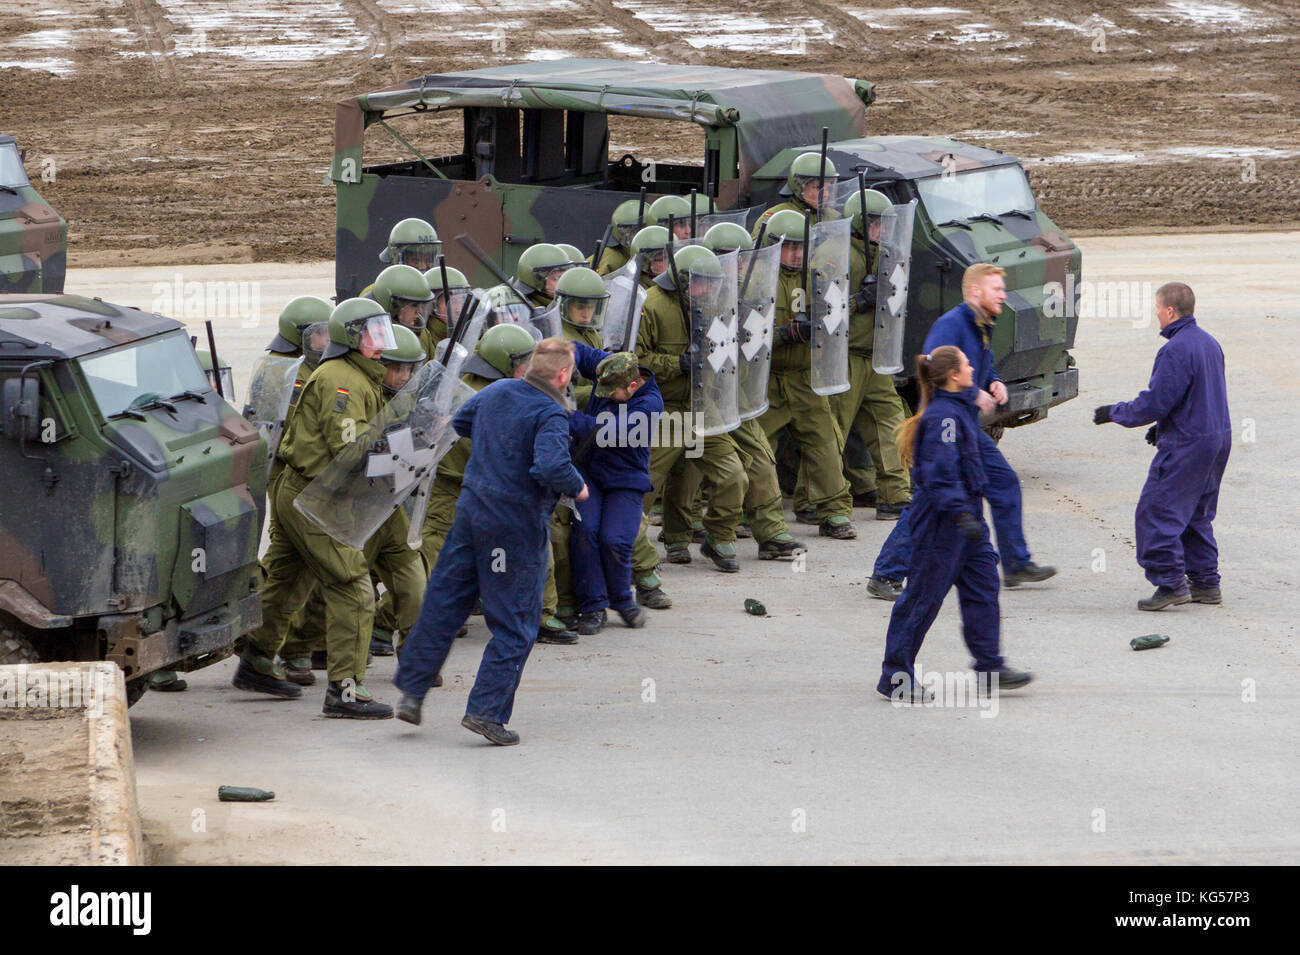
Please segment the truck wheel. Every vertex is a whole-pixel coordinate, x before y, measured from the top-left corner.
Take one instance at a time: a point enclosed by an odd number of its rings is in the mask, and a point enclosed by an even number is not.
[[[34,663],[39,662],[39,656],[33,645],[17,630],[0,622],[0,665],[27,663]]]
[[[134,705],[145,693],[148,689],[149,685],[149,678],[146,676],[127,681],[125,686],[126,692],[126,698],[128,707]]]

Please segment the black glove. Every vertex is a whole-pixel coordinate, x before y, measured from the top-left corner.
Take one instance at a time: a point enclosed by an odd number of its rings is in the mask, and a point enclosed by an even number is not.
[[[876,276],[868,275],[857,292],[851,298],[852,312],[857,313],[874,312],[876,304],[877,291]]]
[[[975,541],[981,539],[983,535],[983,529],[981,524],[973,515],[968,512],[962,512],[957,515],[957,525],[964,538],[970,541]]]
[[[1098,406],[1094,412],[1094,424],[1098,425],[1111,422],[1111,417],[1112,405]]]
[[[788,325],[778,327],[779,336],[782,342],[786,344],[805,343],[811,340],[811,324],[805,315],[795,315],[793,321]]]
[[[1157,445],[1158,433],[1158,425],[1152,425],[1146,433],[1145,438],[1147,443],[1154,446]]]

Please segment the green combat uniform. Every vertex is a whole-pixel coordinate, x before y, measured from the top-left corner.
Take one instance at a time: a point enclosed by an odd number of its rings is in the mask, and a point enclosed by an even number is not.
[[[611,244],[602,251],[601,259],[595,269],[602,277],[621,268],[630,260],[630,252],[618,244]]]
[[[362,551],[340,544],[292,507],[293,499],[353,440],[366,440],[362,429],[382,408],[379,383],[384,376],[384,366],[353,351],[342,357],[321,363],[304,388],[281,445],[280,456],[286,466],[277,483],[272,507],[276,517],[269,550],[263,560],[268,576],[263,593],[263,626],[249,634],[248,640],[270,657],[279,652],[291,615],[303,606],[313,585],[319,580],[325,606],[325,637],[330,681],[363,680],[373,617],[373,596],[368,561]]]
[[[636,348],[639,361],[654,373],[664,399],[666,423],[673,417],[684,423],[691,409],[689,374],[682,371],[679,359],[690,347],[688,324],[677,295],[655,284],[650,287],[643,310]],[[704,522],[708,536],[718,543],[734,545],[736,525],[740,522],[748,481],[735,444],[728,434],[703,438],[698,447],[703,453],[693,462],[710,488],[710,506]],[[661,491],[674,465],[686,455],[679,428],[662,428],[658,445],[652,448],[649,468],[653,490],[647,494],[645,506],[648,511],[656,494]],[[690,528],[669,527],[665,522],[664,533],[665,544],[690,541]]]
[[[293,614],[303,606],[313,586],[320,586],[325,604],[325,632],[330,680],[323,711],[325,715],[369,719],[392,717],[392,708],[377,702],[363,684],[374,602],[366,554],[337,542],[292,506],[295,498],[340,454],[355,441],[369,441],[366,426],[383,408],[382,383],[386,369],[380,361],[363,357],[360,347],[394,348],[391,321],[365,299],[350,299],[334,309],[329,322],[330,342],[319,365],[301,391],[278,452],[283,464],[271,502],[273,518],[270,547],[262,562],[266,575],[262,596],[263,624],[244,638],[240,662],[232,681],[238,688],[295,698],[302,691],[285,680],[285,672],[275,661]]]
[[[849,518],[852,514],[852,499],[849,485],[842,472],[844,437],[827,398],[812,391],[810,346],[806,343],[786,343],[774,336],[769,394],[769,409],[758,419],[771,445],[780,429],[788,427],[801,452],[801,467],[807,468],[809,503],[817,508],[819,521],[824,525],[830,518]],[[778,283],[775,326],[779,328],[792,324],[791,304],[802,283],[801,271],[782,266]]]
[[[874,312],[856,312],[851,316],[849,338],[849,389],[830,398],[837,420],[846,437],[851,429],[856,432],[871,455],[874,470],[844,466],[854,494],[863,494],[876,489],[880,501],[890,505],[900,504],[910,499],[910,476],[897,451],[896,432],[908,412],[890,377],[875,372],[872,366],[872,349],[874,333]],[[850,290],[861,288],[865,276],[875,273],[878,247],[872,242],[870,263],[862,240],[854,236],[850,256]]]

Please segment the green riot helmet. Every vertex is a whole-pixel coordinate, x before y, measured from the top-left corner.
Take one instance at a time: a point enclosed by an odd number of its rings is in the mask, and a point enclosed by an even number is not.
[[[389,266],[381,272],[374,282],[373,291],[374,298],[388,313],[395,324],[402,324],[419,332],[426,326],[429,314],[432,310],[434,297],[424,276],[412,266],[399,264]]]
[[[554,282],[548,281],[553,277],[558,282],[558,275],[573,265],[566,253],[553,244],[547,243],[537,243],[524,250],[518,261],[516,275],[522,284],[533,291],[548,296],[554,295]]]
[[[769,217],[766,222],[765,243],[769,245],[783,241],[791,243],[804,243],[805,216],[796,210],[788,209],[776,212]]]
[[[691,209],[691,203],[686,197],[677,195],[662,196],[651,204],[646,213],[646,223],[667,227],[671,218],[673,225],[672,229],[675,238],[689,238]]]
[[[866,203],[867,229],[880,220],[880,216],[891,208],[892,204],[885,195],[875,190],[863,190],[862,192],[854,191],[845,202],[842,211],[844,217],[852,219],[852,231],[859,236],[866,235],[863,225],[862,200],[865,196]]]
[[[636,233],[630,248],[637,258],[640,271],[652,277],[661,274],[666,267],[666,259],[663,251],[670,241],[668,229],[655,225],[643,228]]]
[[[631,250],[631,242],[641,227],[639,216],[641,212],[641,203],[638,198],[621,202],[614,210],[611,216],[611,234],[614,241],[625,249]]]
[[[222,396],[226,402],[234,404],[235,398],[232,370],[229,365],[222,364],[219,369]],[[206,349],[196,349],[196,354],[202,367],[213,390],[217,391],[217,376],[213,370],[213,364],[210,352]]]
[[[828,157],[823,170],[821,154],[817,152],[805,152],[796,157],[791,164],[788,176],[788,185],[795,198],[806,202],[803,191],[809,182],[816,182],[822,175],[826,184],[834,185],[838,178],[837,169]]]
[[[727,222],[719,222],[711,227],[702,238],[702,245],[719,255],[735,251],[748,250],[754,248],[754,241],[747,231],[737,223]]]
[[[402,325],[394,325],[392,330],[396,343],[395,347],[382,351],[379,361],[387,368],[381,385],[385,392],[391,395],[400,391],[415,373],[426,358],[425,350],[416,333],[409,328]]]
[[[505,377],[513,377],[518,367],[529,360],[535,349],[537,342],[527,329],[515,324],[501,324],[488,329],[479,340],[476,351],[489,365]]]
[[[448,296],[444,296],[443,277],[443,269],[436,266],[424,273],[424,278],[434,298],[433,314],[437,316],[451,329],[471,289],[469,282],[462,272],[449,266],[446,269],[446,275]]]
[[[322,298],[311,296],[300,296],[293,299],[281,310],[278,320],[278,332],[266,349],[272,353],[293,355],[301,349],[301,336],[303,329],[312,324],[320,322],[327,322],[332,308],[331,304]]]
[[[574,267],[587,266],[586,258],[576,246],[566,243],[556,243],[557,248],[564,252]]]
[[[708,280],[720,280],[723,275],[721,263],[715,253],[701,245],[689,245],[675,251],[673,262],[676,268],[676,276],[680,282],[689,285],[692,280],[703,278]],[[670,289],[674,287],[673,276],[670,269],[658,281],[663,287]],[[716,286],[716,282],[710,281],[709,288]]]
[[[578,267],[567,271],[560,279],[556,289],[561,321],[573,327],[598,329],[602,327],[609,294],[601,277],[590,268]]]
[[[777,211],[768,218],[765,239],[767,245],[781,243],[783,247],[780,254],[782,268],[797,269],[802,267],[806,217],[793,209]]]
[[[385,350],[397,347],[391,320],[377,301],[361,298],[347,299],[335,307],[329,319],[329,343],[322,355],[322,361],[342,357],[353,349],[367,357],[376,358]]]
[[[386,264],[405,264],[420,270],[428,269],[435,264],[442,245],[433,226],[424,220],[417,218],[407,218],[396,224],[390,232],[388,245],[380,255],[380,261]]]
[[[484,294],[492,309],[488,325],[511,324],[521,326],[527,329],[532,327],[531,319],[532,307],[522,299],[519,293],[507,284],[501,284],[491,288]]]
[[[310,371],[315,369],[320,362],[324,351],[330,342],[328,320],[314,323],[302,329],[301,348],[304,359],[304,366]]]

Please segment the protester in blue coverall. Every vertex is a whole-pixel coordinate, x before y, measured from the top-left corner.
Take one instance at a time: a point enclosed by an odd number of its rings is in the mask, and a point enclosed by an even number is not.
[[[1055,568],[1033,563],[1022,528],[1022,504],[1019,478],[991,438],[978,427],[979,416],[1007,402],[1007,390],[996,370],[991,344],[992,328],[1006,298],[1003,268],[982,262],[966,268],[962,281],[964,302],[935,320],[923,346],[927,354],[944,345],[956,346],[967,355],[975,368],[970,394],[969,414],[977,427],[981,456],[988,483],[985,492],[992,512],[1003,569],[1003,584],[1013,588],[1022,583],[1043,581],[1055,575]],[[879,553],[867,591],[880,599],[896,600],[902,591],[902,581],[907,571],[910,546],[910,522],[906,508]]]
[[[457,434],[471,441],[471,453],[457,502],[455,519],[429,581],[419,617],[404,646],[394,684],[403,692],[397,718],[419,724],[422,700],[443,665],[457,633],[480,598],[492,637],[485,649],[461,724],[500,746],[518,743],[519,734],[506,728],[523,668],[539,631],[549,543],[548,522],[560,494],[582,501],[588,496],[585,481],[571,462],[565,390],[574,372],[572,343],[553,337],[538,343],[525,378],[496,381],[465,402],[452,421]]]
[[[1094,423],[1114,422],[1130,428],[1156,423],[1147,433],[1147,440],[1158,447],[1137,505],[1135,514],[1137,559],[1156,590],[1152,597],[1138,601],[1138,609],[1153,611],[1188,602],[1221,604],[1218,550],[1211,526],[1216,514],[1220,486],[1230,453],[1232,434],[1226,392],[1225,362],[1221,347],[1209,333],[1199,327],[1193,315],[1195,300],[1189,285],[1169,282],[1156,291],[1156,314],[1165,343],[1157,353],[1148,387],[1135,400],[1096,408]]]
[[[957,585],[964,639],[975,660],[974,669],[988,680],[980,689],[991,687],[995,673],[999,690],[1027,685],[1033,675],[1007,667],[1001,657],[997,561],[983,517],[982,496],[987,486],[977,415],[974,411],[973,368],[964,353],[954,346],[942,346],[917,357],[916,371],[922,399],[918,413],[902,423],[898,437],[900,456],[911,469],[913,496],[911,506],[911,543],[906,586],[892,610],[878,691],[891,699],[906,702],[925,702],[928,691],[916,684],[914,666],[917,654],[950,589]]]
[[[579,376],[596,382],[585,409],[570,416],[570,431],[575,443],[574,462],[588,478],[589,498],[578,505],[579,520],[574,522],[570,545],[570,559],[579,614],[575,628],[580,635],[598,634],[605,622],[605,608],[613,609],[629,627],[644,627],[648,613],[637,604],[633,585],[632,552],[641,524],[644,495],[652,489],[649,473],[650,442],[663,409],[662,397],[652,373],[639,367],[635,353],[610,353],[575,342],[575,358]]]

